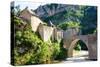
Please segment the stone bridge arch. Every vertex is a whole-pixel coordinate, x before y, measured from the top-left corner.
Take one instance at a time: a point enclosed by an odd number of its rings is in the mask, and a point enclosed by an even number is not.
[[[97,38],[96,34],[92,34],[88,35],[85,35],[75,36],[71,42],[68,48],[67,47],[68,51],[67,53],[68,57],[72,57],[73,55],[73,50],[76,45],[76,43],[80,40],[84,42],[88,49],[88,59],[95,60],[97,60]]]
[[[87,48],[88,49],[89,48],[88,45],[87,41],[86,41],[79,39],[74,39],[71,43],[68,49],[68,57],[73,57],[73,49],[78,45],[76,43],[81,40],[85,45]]]

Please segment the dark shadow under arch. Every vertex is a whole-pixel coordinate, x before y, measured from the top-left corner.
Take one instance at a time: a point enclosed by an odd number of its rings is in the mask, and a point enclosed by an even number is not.
[[[81,50],[88,50],[88,49],[85,43],[81,40],[79,40],[79,42],[78,40],[74,49],[79,47],[77,46],[78,44],[81,48]]]
[[[79,42],[80,41],[84,43],[85,47],[87,47],[86,49],[88,50],[88,44],[82,40],[80,39],[76,39],[72,41],[70,47],[68,49],[68,57],[73,57],[73,50],[76,46],[78,41]]]

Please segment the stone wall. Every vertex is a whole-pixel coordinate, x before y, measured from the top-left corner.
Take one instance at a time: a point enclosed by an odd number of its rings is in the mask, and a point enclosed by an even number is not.
[[[21,12],[19,17],[25,21],[28,22],[32,23],[31,24],[32,29],[35,33],[36,32],[40,23],[43,23],[43,21],[42,21],[36,16],[34,12],[32,13],[26,8],[22,11]]]
[[[33,31],[36,32],[40,23],[43,23],[39,18],[35,16],[31,16],[31,26]]]
[[[63,36],[63,30],[58,30],[57,28],[43,25],[44,24],[40,24],[38,30],[39,33],[41,37],[44,41],[48,41],[51,37],[52,41],[56,41],[55,40],[59,42],[62,40]]]
[[[53,34],[53,32],[54,28],[52,27],[46,26],[42,24],[40,24],[38,30],[39,33],[43,41],[48,41],[51,37]]]
[[[56,41],[55,40],[59,42],[62,40],[63,36],[63,30],[62,30],[55,28],[54,28],[52,37],[52,41]]]
[[[68,49],[73,39],[73,37],[78,33],[73,29],[68,29],[64,31],[63,32],[63,40],[64,46],[67,50]]]
[[[97,60],[97,35],[95,34],[91,34],[93,35],[88,35],[88,42],[89,46],[88,44],[89,48],[88,47],[89,50],[89,59],[96,60]]]

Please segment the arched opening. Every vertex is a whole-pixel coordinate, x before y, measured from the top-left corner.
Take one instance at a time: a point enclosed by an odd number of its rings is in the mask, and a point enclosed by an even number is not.
[[[68,57],[71,58],[72,57],[80,59],[88,59],[89,54],[88,50],[88,46],[87,43],[79,39],[75,39],[74,42],[73,40],[69,48],[68,49]]]

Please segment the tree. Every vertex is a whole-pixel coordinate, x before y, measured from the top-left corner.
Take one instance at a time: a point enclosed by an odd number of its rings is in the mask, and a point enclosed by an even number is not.
[[[70,21],[69,22],[65,22],[58,25],[58,27],[59,27],[64,30],[66,30],[68,28],[81,28],[80,22],[76,22]]]
[[[93,6],[88,6],[84,8],[84,17],[83,17],[81,25],[82,25],[82,33],[85,34],[91,34],[95,31],[93,30],[96,30],[97,26],[97,7]]]
[[[14,7],[14,14],[17,16],[19,16],[20,12],[21,12],[20,5],[18,5]]]

